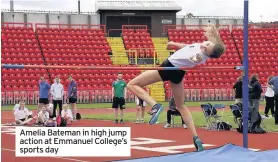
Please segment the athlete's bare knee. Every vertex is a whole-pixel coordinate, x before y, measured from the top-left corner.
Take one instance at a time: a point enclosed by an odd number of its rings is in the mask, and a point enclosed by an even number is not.
[[[127,85],[127,89],[130,90],[132,89],[133,85],[130,81]]]
[[[135,88],[133,87],[137,85],[134,81],[130,81],[127,85],[127,89],[131,90],[131,89]]]

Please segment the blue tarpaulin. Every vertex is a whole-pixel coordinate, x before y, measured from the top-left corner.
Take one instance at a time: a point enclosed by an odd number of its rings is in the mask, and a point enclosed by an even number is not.
[[[242,147],[231,144],[228,144],[218,148],[210,149],[200,152],[194,152],[179,154],[164,156],[146,158],[136,159],[127,160],[123,160],[123,162],[177,162],[203,162],[207,161],[218,162],[278,162],[278,149],[276,150],[260,151],[256,152]]]

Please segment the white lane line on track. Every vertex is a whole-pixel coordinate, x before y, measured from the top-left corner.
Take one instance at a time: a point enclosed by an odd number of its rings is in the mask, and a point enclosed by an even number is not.
[[[71,158],[57,157],[50,156],[48,157],[54,158],[67,160],[71,161],[82,162],[89,162],[91,161],[87,161],[76,159]],[[3,148],[1,148],[1,150],[8,151],[16,152],[15,151],[15,150]]]

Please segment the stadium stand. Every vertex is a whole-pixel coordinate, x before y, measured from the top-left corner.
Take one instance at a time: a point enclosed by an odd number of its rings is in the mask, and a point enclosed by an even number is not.
[[[135,25],[137,26],[131,26],[127,25],[126,27],[124,24],[123,28],[122,33],[124,43],[126,50],[130,50],[138,52],[137,53],[137,57],[140,58],[153,58],[155,55],[154,44],[153,44],[151,36],[147,29],[147,26],[143,25],[144,26]],[[136,56],[135,52],[129,52],[129,57],[132,58],[136,57],[135,54]],[[136,28],[131,28],[134,27]]]
[[[2,33],[1,37],[2,41],[2,58],[1,62],[6,64],[47,65],[83,65],[88,66],[92,65],[99,66],[114,66],[108,54],[112,50],[109,46],[104,33],[103,30],[97,29],[85,29],[65,27],[66,28],[49,28],[44,24],[38,24],[42,27],[37,27],[35,33],[32,27],[10,27],[9,25],[2,27]],[[67,85],[68,74],[72,74],[79,86],[79,101],[89,101],[91,102],[100,100],[105,101],[111,100],[111,87],[112,83],[116,78],[117,72],[113,71],[83,70],[59,69],[49,69],[48,71],[44,69],[1,69],[2,73],[2,83],[1,90],[7,93],[2,95],[2,99],[14,101],[29,96],[28,98],[34,102],[38,97],[38,80],[42,75],[47,76],[49,75],[48,81],[51,83],[55,76],[60,76],[62,84]],[[123,70],[124,77],[127,82],[140,73],[140,70]],[[18,90],[27,93],[11,93]],[[108,91],[98,91],[99,89]],[[131,96],[128,100],[132,100]]]
[[[104,31],[100,28],[93,28],[96,26],[92,26],[92,28],[70,28],[69,26],[65,26],[65,28],[37,28],[36,32],[37,32],[39,40],[43,50],[44,56],[48,65],[77,65],[88,66],[92,65],[99,66],[112,66],[112,62],[108,53],[111,52],[111,48],[108,43],[105,36]],[[103,89],[111,89],[112,82],[116,79],[116,72],[108,71],[102,72],[95,70],[85,70],[81,73],[77,70],[55,69],[51,69],[50,72],[52,80],[56,76],[62,74],[61,79],[66,80],[69,74],[73,74],[73,76],[77,81],[79,85],[81,90],[87,89],[87,90],[100,88]],[[124,74],[126,75],[125,79],[130,80],[134,73],[127,71]]]
[[[264,84],[266,83],[267,79],[270,75],[276,75],[278,70],[278,56],[277,58],[278,52],[277,53],[278,47],[278,26],[272,25],[267,28],[256,28],[256,26],[254,26],[250,25],[249,34],[249,68],[250,66],[249,74],[258,73],[259,75],[259,80]],[[232,34],[235,40],[236,45],[239,51],[241,56],[243,56],[243,31],[242,26],[234,25],[233,27]]]
[[[63,26],[60,28],[55,25],[51,26],[48,28],[44,25],[37,24],[36,32],[38,36],[42,49],[45,60],[47,65],[82,65],[86,66],[90,65],[103,66],[108,66],[112,65],[111,59],[110,59],[108,54],[111,50],[106,40],[103,30],[99,29],[92,28],[92,29],[71,28],[68,26]],[[64,69],[62,71],[57,69],[50,69],[51,79],[54,79],[55,76],[65,74],[61,76],[62,81],[66,80],[69,73],[69,71]],[[91,88],[90,86],[95,84],[90,82],[85,82],[84,78],[80,77],[74,73],[74,77],[79,81],[81,88],[86,84],[87,88]],[[91,70],[82,75],[86,75],[88,79],[92,79],[90,75],[89,76],[86,74],[94,74]],[[106,87],[107,83],[108,82],[104,82]],[[99,76],[101,77],[100,80],[104,76]],[[102,86],[102,84],[99,85]]]
[[[1,36],[2,44],[2,58],[1,63],[9,64],[50,65],[71,65],[120,66],[115,62],[121,62],[122,66],[137,66],[135,65],[128,65],[127,60],[121,61],[117,60],[113,62],[111,57],[119,56],[116,53],[111,55],[113,52],[107,40],[104,30],[101,30],[101,25],[92,25],[92,28],[75,25],[68,26],[45,24],[37,24],[35,32],[31,24],[20,24],[14,27],[13,23],[4,23]],[[115,71],[80,70],[76,69],[51,69],[47,70],[41,69],[1,69],[2,74],[2,99],[7,103],[14,101],[21,98],[28,98],[35,102],[38,98],[38,78],[42,75],[48,76],[47,79],[51,81],[55,76],[60,75],[62,83],[66,85],[68,74],[72,74],[79,86],[79,101],[84,102],[109,102],[111,99],[111,85],[117,76]],[[164,50],[161,48],[166,48],[165,40],[180,42],[188,44],[195,42],[201,42],[206,39],[203,35],[203,25],[166,25],[167,37],[152,38],[148,32],[147,27],[140,28],[140,24],[135,27],[131,27],[123,28],[122,33],[123,42],[127,50],[138,49],[137,53],[139,57],[148,58],[156,57],[156,50]],[[240,71],[229,70],[225,69],[220,70],[208,69],[194,70],[188,71],[184,79],[185,91],[187,100],[212,99],[216,99],[222,97],[222,99],[230,99],[234,96],[231,88],[237,77],[241,75]],[[258,73],[261,83],[265,84],[266,80],[269,75],[276,75],[278,68],[277,47],[278,49],[278,27],[264,28],[259,28],[251,27],[249,33],[249,50],[250,70],[249,74]],[[235,26],[231,29],[225,25],[220,25],[220,33],[227,47],[226,53],[218,59],[212,59],[202,66],[233,66],[240,65],[243,57],[243,34],[242,27]],[[171,92],[169,89],[169,82],[160,85],[151,87],[151,93],[161,100],[163,100],[166,92],[166,98],[171,98]],[[139,74],[141,70],[123,70],[124,77],[127,82]],[[119,44],[120,40],[115,40],[109,38],[111,44]],[[169,50],[165,49],[163,57],[167,57]],[[130,97],[128,101],[133,101],[131,93],[129,91]],[[128,53],[130,57],[134,57],[134,54]],[[154,39],[157,45],[154,47]],[[118,47],[113,51],[118,51]]]
[[[1,30],[1,64],[15,64],[38,65],[43,65],[44,61],[34,32],[31,24],[15,23],[17,24],[11,23],[4,23]],[[38,88],[37,80],[41,74],[46,74],[46,69],[5,69],[1,68],[1,77],[2,75],[1,84],[1,91],[8,91],[33,90],[37,90]]]

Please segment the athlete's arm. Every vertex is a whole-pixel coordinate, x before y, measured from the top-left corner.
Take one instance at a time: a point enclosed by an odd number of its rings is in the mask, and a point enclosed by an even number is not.
[[[127,92],[127,88],[125,86],[124,91],[124,97],[126,100]]]
[[[112,99],[114,96],[114,87],[112,87]]]
[[[188,45],[186,44],[179,43],[171,41],[169,43],[168,41],[167,48],[169,48],[169,46],[175,46],[179,48],[180,49],[185,47],[186,46]]]
[[[219,44],[224,47],[224,51],[226,50],[225,45],[219,34],[219,33],[215,25],[209,25],[205,30],[205,35],[209,41],[213,42],[215,44]]]
[[[113,82],[112,85],[112,100],[114,96],[114,83],[116,82]]]

